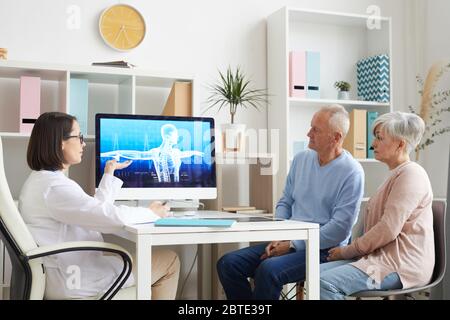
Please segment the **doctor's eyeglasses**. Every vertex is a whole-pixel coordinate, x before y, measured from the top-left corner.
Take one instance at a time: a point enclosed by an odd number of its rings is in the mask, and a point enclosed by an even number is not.
[[[84,142],[84,138],[83,134],[80,133],[79,135],[67,136],[66,135],[65,140],[72,138],[79,138],[80,142],[80,144],[83,144]]]

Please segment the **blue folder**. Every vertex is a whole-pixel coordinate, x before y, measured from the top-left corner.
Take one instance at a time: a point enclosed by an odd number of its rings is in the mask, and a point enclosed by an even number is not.
[[[75,116],[80,127],[80,132],[85,135],[87,135],[88,123],[88,101],[89,85],[87,79],[70,78],[70,104],[69,111],[70,109],[70,114]]]
[[[195,219],[172,218],[163,218],[159,219],[155,222],[155,226],[164,226],[195,227],[231,227],[237,221],[230,219],[210,219],[206,218],[200,219],[193,218]]]
[[[307,89],[306,94],[307,98],[318,99],[321,97],[320,90],[320,53],[318,52],[306,51],[306,75]]]

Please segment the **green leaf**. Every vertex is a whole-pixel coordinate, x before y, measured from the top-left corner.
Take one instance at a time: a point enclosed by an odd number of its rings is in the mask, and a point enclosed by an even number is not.
[[[253,107],[258,110],[259,110],[261,106],[269,103],[267,91],[266,89],[251,89],[251,81],[244,75],[239,66],[233,70],[229,66],[224,74],[219,69],[219,82],[215,84],[206,86],[210,91],[210,96],[206,99],[207,106],[204,112],[212,108],[218,107],[218,112],[224,105],[228,105],[231,116],[237,112],[238,107],[246,108]]]

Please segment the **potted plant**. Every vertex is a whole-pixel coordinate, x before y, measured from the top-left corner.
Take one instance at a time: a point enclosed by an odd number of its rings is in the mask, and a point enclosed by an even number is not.
[[[350,83],[349,83],[345,81],[336,81],[334,85],[335,88],[338,89],[338,99],[343,100],[347,100],[351,97],[349,97],[349,92],[351,87]]]
[[[223,149],[224,152],[231,151],[240,151],[244,149],[244,140],[245,124],[234,124],[234,118],[239,107],[247,108],[252,107],[259,110],[259,107],[268,102],[266,89],[254,89],[250,87],[250,82],[238,66],[234,71],[229,66],[225,75],[219,70],[220,79],[218,83],[208,86],[211,92],[211,94],[207,100],[208,105],[205,111],[215,107],[220,111],[224,106],[229,108],[230,117],[231,123],[222,125]]]

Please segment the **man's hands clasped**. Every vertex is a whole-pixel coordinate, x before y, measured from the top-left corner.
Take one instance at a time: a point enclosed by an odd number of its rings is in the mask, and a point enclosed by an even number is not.
[[[267,246],[265,250],[265,253],[259,258],[262,260],[272,257],[279,256],[283,255],[288,253],[290,249],[290,241],[271,241]]]

